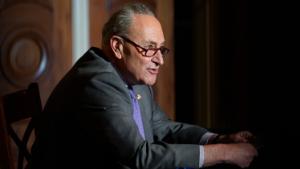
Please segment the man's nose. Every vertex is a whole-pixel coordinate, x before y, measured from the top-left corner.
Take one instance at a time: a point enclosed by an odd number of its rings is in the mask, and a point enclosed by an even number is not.
[[[153,56],[152,61],[159,65],[163,65],[164,63],[164,56],[162,54],[160,50],[154,55],[156,56]]]

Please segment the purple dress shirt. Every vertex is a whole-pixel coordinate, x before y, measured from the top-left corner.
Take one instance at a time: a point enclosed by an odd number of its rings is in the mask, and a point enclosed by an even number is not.
[[[138,96],[130,86],[129,90],[132,103],[133,111],[133,117],[138,128],[140,134],[145,141],[145,136],[143,123],[140,109],[138,101]],[[199,148],[200,154],[199,159],[199,168],[202,168],[204,164],[204,149],[203,144],[206,144],[210,137],[211,137],[216,134],[209,132],[208,132],[201,138]],[[184,169],[192,169],[187,167],[186,168],[182,168]],[[175,168],[177,169],[181,169],[181,168]]]
[[[133,117],[138,128],[140,134],[143,138],[145,140],[144,126],[143,125],[141,113],[140,108],[138,102],[137,96],[133,90],[134,89],[129,89],[132,103],[133,109]]]

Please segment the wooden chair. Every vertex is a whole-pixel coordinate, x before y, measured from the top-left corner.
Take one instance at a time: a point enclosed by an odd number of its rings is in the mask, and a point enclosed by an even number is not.
[[[13,93],[5,95],[0,98],[0,169],[26,169],[31,158],[30,148],[29,143],[35,137],[34,133],[34,129],[36,116],[40,114],[42,110],[42,106],[40,97],[39,88],[37,83],[31,83],[28,88],[23,90],[17,91]],[[21,124],[19,128],[24,129],[22,133],[18,130],[16,130],[15,123],[19,123],[21,120]],[[12,147],[16,148],[17,153],[13,153]]]

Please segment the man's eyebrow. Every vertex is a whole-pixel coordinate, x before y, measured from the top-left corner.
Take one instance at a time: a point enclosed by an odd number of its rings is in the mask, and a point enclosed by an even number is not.
[[[157,42],[153,41],[149,40],[151,41],[146,41],[145,44],[148,45],[160,46],[164,46],[165,45],[165,41],[161,42],[163,43],[158,44]]]

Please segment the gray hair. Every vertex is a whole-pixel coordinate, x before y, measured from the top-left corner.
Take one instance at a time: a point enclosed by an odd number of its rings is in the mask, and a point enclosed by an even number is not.
[[[110,40],[110,38],[114,35],[128,36],[128,30],[132,20],[134,14],[141,14],[155,16],[156,18],[155,14],[152,9],[146,5],[141,3],[132,3],[126,5],[119,10],[111,16],[111,18],[106,23],[103,28],[102,33],[102,47],[109,46]]]

